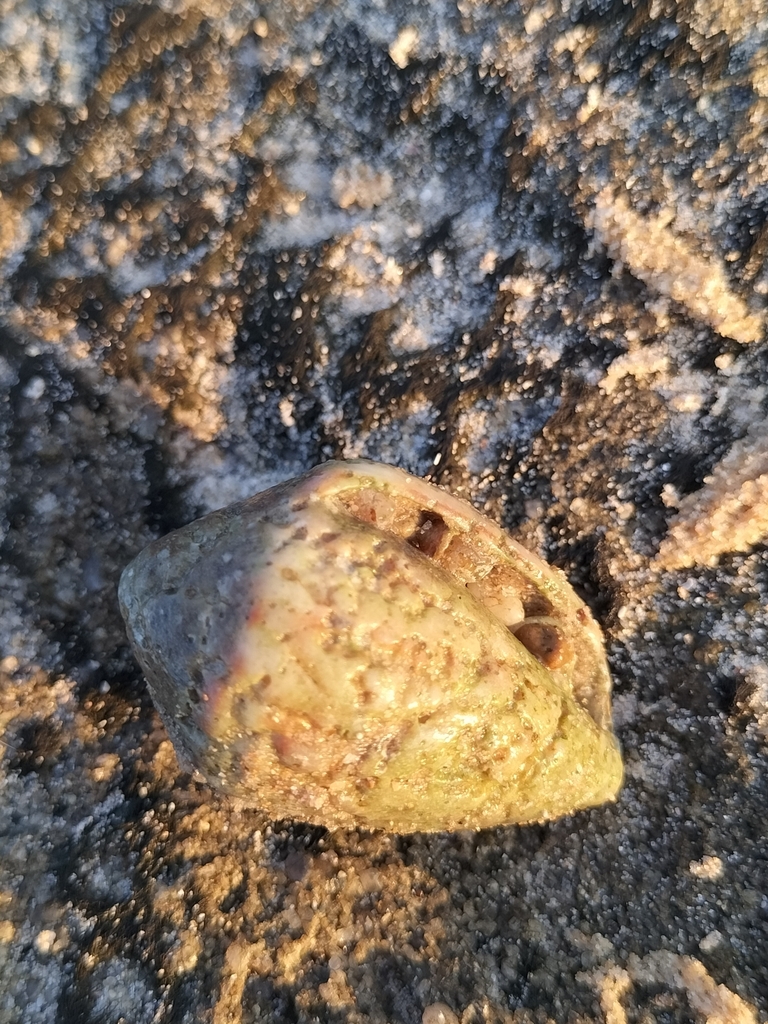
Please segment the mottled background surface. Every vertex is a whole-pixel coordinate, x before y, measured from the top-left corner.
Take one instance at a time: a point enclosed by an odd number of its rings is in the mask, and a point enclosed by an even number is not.
[[[768,611],[768,357],[765,344],[768,232],[768,4],[763,0],[571,0],[403,3],[396,0],[116,3],[97,0],[0,0],[0,319],[2,558],[0,589],[2,800],[0,804],[0,1022],[392,1024],[529,1024],[747,1024],[768,1017]],[[390,461],[460,492],[565,571],[593,608],[607,635],[628,778],[619,803],[549,825],[427,837],[333,833],[232,811],[181,772],[126,643],[114,592],[121,567],[153,536],[330,457],[356,455]]]

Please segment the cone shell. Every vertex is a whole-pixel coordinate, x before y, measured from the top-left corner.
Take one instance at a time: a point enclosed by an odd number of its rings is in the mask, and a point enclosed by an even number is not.
[[[472,828],[545,820],[615,798],[622,779],[621,757],[610,723],[610,683],[599,628],[561,573],[521,547],[467,503],[396,468],[365,461],[329,462],[301,477],[213,513],[149,545],[124,571],[118,593],[132,645],[182,763],[197,768],[211,785],[275,818],[295,818],[332,827],[381,828],[401,832]]]

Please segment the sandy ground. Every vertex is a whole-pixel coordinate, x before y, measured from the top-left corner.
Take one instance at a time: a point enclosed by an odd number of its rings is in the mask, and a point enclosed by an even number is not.
[[[0,377],[1,581],[0,1022],[366,1024],[678,1024],[750,1024],[768,1018],[768,559],[768,358],[765,344],[768,232],[768,10],[764,0],[688,0],[684,3],[554,2],[217,2],[117,5],[85,0],[0,0]],[[627,780],[618,803],[542,826],[408,837],[322,830],[232,809],[180,770],[125,638],[115,595],[120,570],[150,538],[331,457],[363,456],[394,463],[459,492],[568,574],[606,631]]]

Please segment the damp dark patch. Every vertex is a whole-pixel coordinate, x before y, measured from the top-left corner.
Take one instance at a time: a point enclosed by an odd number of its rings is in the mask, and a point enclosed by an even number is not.
[[[9,770],[18,772],[22,775],[33,773],[44,779],[48,778],[60,758],[62,750],[67,741],[60,726],[46,719],[41,719],[25,723],[11,738],[13,754],[8,761]]]
[[[428,59],[412,59],[404,69],[396,65],[385,48],[373,42],[355,24],[334,25],[323,41],[323,64],[322,87],[329,100],[348,113],[347,120],[335,130],[368,147],[373,143],[375,151],[381,147],[387,135],[412,122],[427,124],[440,123],[440,113],[436,114],[430,93],[433,86],[443,72],[446,57],[440,54]]]
[[[296,1004],[296,994],[291,987],[276,982],[269,978],[261,978],[256,975],[251,975],[246,982],[243,995],[243,1005],[261,1009],[258,1017],[247,1018],[243,1020],[260,1019],[267,1018],[287,1024],[297,1024],[303,1015]]]
[[[145,509],[145,517],[147,524],[153,532],[163,535],[185,524],[186,518],[182,498],[183,490],[182,486],[171,481],[169,473],[169,468],[164,450],[158,443],[150,443],[144,453],[144,472],[147,483],[147,497]]]
[[[72,972],[65,980],[57,1000],[56,1019],[67,1024],[94,1024],[94,1019],[92,1015],[93,1005],[89,986],[84,976]]]
[[[232,888],[223,899],[219,905],[219,909],[223,914],[228,915],[236,914],[245,903],[249,893],[249,884],[246,876],[244,875],[243,880],[240,884]]]
[[[270,841],[273,862],[277,863],[286,861],[289,856],[298,850],[310,855],[324,851],[329,831],[326,827],[291,821],[275,821],[272,826],[273,835]]]

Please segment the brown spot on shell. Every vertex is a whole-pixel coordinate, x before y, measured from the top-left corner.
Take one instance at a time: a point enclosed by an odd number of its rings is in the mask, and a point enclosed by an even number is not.
[[[445,536],[449,532],[449,528],[442,517],[436,513],[425,510],[421,512],[420,519],[417,529],[407,538],[407,542],[413,547],[420,551],[428,557],[434,557],[437,553]]]
[[[550,669],[557,669],[563,667],[572,660],[573,652],[558,627],[553,624],[526,620],[513,630],[515,637],[546,667]]]

